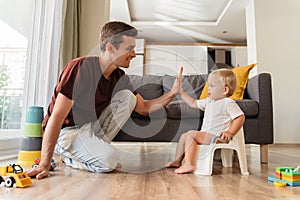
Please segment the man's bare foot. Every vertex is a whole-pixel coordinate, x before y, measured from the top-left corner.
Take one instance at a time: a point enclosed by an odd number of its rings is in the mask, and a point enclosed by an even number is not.
[[[196,167],[192,165],[184,165],[186,164],[183,165],[175,170],[174,172],[178,174],[190,173],[191,172],[195,171]]]
[[[181,166],[181,162],[175,160],[173,161],[169,161],[171,162],[167,163],[166,168],[177,168]]]
[[[122,168],[122,164],[120,163],[118,163],[115,169],[117,170],[121,170]]]

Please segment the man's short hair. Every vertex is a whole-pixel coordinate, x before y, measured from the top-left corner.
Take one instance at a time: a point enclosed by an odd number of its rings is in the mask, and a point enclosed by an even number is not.
[[[100,34],[100,50],[104,52],[106,48],[107,43],[110,42],[117,50],[119,47],[120,43],[122,43],[122,37],[123,35],[132,37],[136,37],[138,33],[137,29],[132,26],[120,21],[110,21],[112,22],[107,22],[103,27]]]

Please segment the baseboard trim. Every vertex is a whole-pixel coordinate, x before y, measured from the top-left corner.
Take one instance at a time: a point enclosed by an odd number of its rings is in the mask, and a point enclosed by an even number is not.
[[[18,156],[17,152],[16,154],[14,154],[3,156],[0,157],[0,162],[11,160],[13,160],[17,158]]]
[[[280,147],[284,146],[293,147],[300,147],[300,143],[276,143],[268,145],[272,147],[273,145],[274,147],[279,146],[277,147],[281,146]]]

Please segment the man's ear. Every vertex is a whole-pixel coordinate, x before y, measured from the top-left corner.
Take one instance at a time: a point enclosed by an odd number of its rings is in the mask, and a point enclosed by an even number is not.
[[[109,42],[107,42],[106,47],[106,51],[110,53],[112,53],[114,49],[114,46]]]

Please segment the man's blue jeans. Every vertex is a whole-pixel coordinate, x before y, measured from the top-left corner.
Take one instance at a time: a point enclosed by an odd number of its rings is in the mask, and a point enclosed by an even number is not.
[[[86,124],[80,127],[68,127],[61,130],[55,149],[55,153],[61,154],[66,165],[74,168],[83,169],[93,172],[109,172],[115,169],[119,161],[119,156],[117,151],[109,144],[118,133],[130,116],[136,105],[136,97],[130,90],[124,90],[115,94],[110,104],[103,112],[97,121]]]

